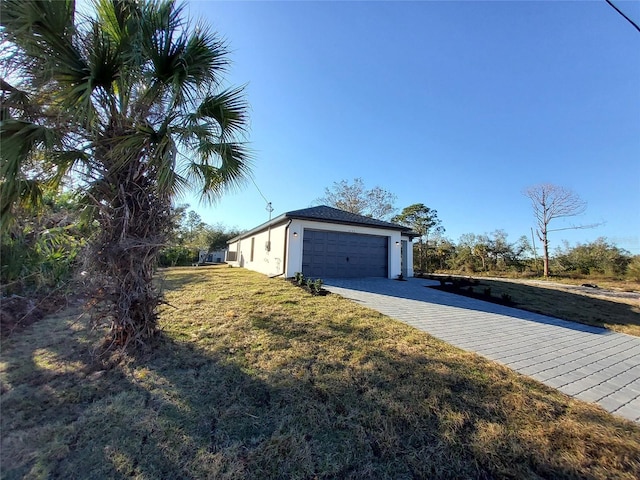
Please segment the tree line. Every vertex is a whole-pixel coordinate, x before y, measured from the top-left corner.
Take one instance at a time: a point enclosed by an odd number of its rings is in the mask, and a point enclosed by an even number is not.
[[[430,241],[426,250],[426,268],[415,258],[419,251],[419,246],[414,244],[414,268],[420,272],[440,272],[470,274],[511,274],[529,276],[544,276],[544,260],[536,256],[528,236],[521,236],[515,241],[510,241],[504,230],[497,230],[491,233],[479,234],[468,233],[461,235],[457,242],[443,237],[436,237]],[[571,246],[565,241],[549,254],[549,268],[551,275],[572,277],[593,276],[614,279],[627,279],[640,282],[640,255],[634,255],[610,242],[604,236],[596,240]]]
[[[640,256],[635,256],[611,243],[605,238],[599,238],[592,242],[571,247],[565,242],[554,250],[550,249],[550,234],[558,230],[591,228],[598,225],[575,225],[567,228],[555,229],[549,227],[555,219],[576,216],[586,211],[586,204],[573,190],[547,182],[529,187],[523,193],[531,202],[537,235],[542,244],[542,255],[539,259],[532,241],[525,234],[512,243],[503,229],[481,234],[467,233],[462,235],[457,242],[445,236],[446,230],[436,210],[420,202],[407,206],[394,216],[396,196],[378,185],[368,190],[362,178],[357,178],[351,183],[346,180],[334,183],[316,203],[322,203],[358,214],[391,221],[409,227],[417,237],[414,246],[414,271],[424,273],[438,271],[470,274],[475,273],[503,273],[522,274],[549,277],[552,272],[556,275],[595,275],[613,278],[627,278],[640,281]]]

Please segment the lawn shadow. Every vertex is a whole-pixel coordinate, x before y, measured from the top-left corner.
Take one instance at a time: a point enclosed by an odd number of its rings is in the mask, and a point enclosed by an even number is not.
[[[75,323],[59,317],[46,319],[3,344],[2,359],[7,365],[2,374],[2,462],[3,478],[106,478],[205,478],[221,474],[229,465],[215,458],[216,454],[229,449],[235,452],[235,461],[239,462],[245,450],[273,434],[275,424],[260,416],[261,409],[270,402],[270,390],[262,380],[243,373],[239,367],[221,356],[201,351],[188,343],[178,343],[160,333],[152,349],[135,357],[121,357],[116,360],[96,357],[87,338],[88,328],[69,329]]]
[[[574,291],[558,288],[550,288],[543,285],[529,284],[514,282],[507,282],[495,279],[480,279],[478,289],[488,288],[518,297],[522,303],[521,308],[538,313],[545,313],[541,309],[550,309],[555,312],[554,316],[564,319],[605,328],[616,327],[623,327],[621,331],[625,332],[624,327],[636,327],[633,331],[629,329],[630,334],[640,335],[640,300],[635,305],[595,296],[600,294],[600,289],[579,287],[570,285],[563,287]],[[620,292],[620,296],[630,301],[632,297]]]

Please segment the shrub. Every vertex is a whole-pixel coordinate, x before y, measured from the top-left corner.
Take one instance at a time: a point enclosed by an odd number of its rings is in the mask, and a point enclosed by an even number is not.
[[[188,266],[192,264],[194,255],[192,250],[183,246],[172,246],[161,250],[158,262],[160,267]]]
[[[86,243],[85,239],[91,235],[91,231],[78,226],[79,222],[78,213],[67,205],[66,196],[60,196],[60,199],[54,198],[39,213],[17,209],[15,221],[0,234],[0,277],[1,291],[2,295],[17,294],[24,295],[34,291],[48,292],[70,282],[79,261],[79,257]]]
[[[627,268],[627,277],[631,280],[640,282],[640,255],[635,255],[631,260]]]

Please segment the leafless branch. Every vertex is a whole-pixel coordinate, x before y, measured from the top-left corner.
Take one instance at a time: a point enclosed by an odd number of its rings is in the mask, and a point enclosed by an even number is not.
[[[556,229],[551,229],[547,230],[547,232],[551,232],[569,230],[590,229],[598,227],[606,223],[607,222],[598,222],[600,223],[596,223],[587,225],[580,225],[562,228]]]

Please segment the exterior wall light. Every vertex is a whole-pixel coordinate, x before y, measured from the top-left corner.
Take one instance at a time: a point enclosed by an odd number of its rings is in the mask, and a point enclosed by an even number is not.
[[[297,238],[298,237],[298,233],[296,231],[295,233],[294,231],[293,236]]]
[[[400,244],[399,240],[398,242],[397,240],[395,243],[396,246],[399,246]]]

